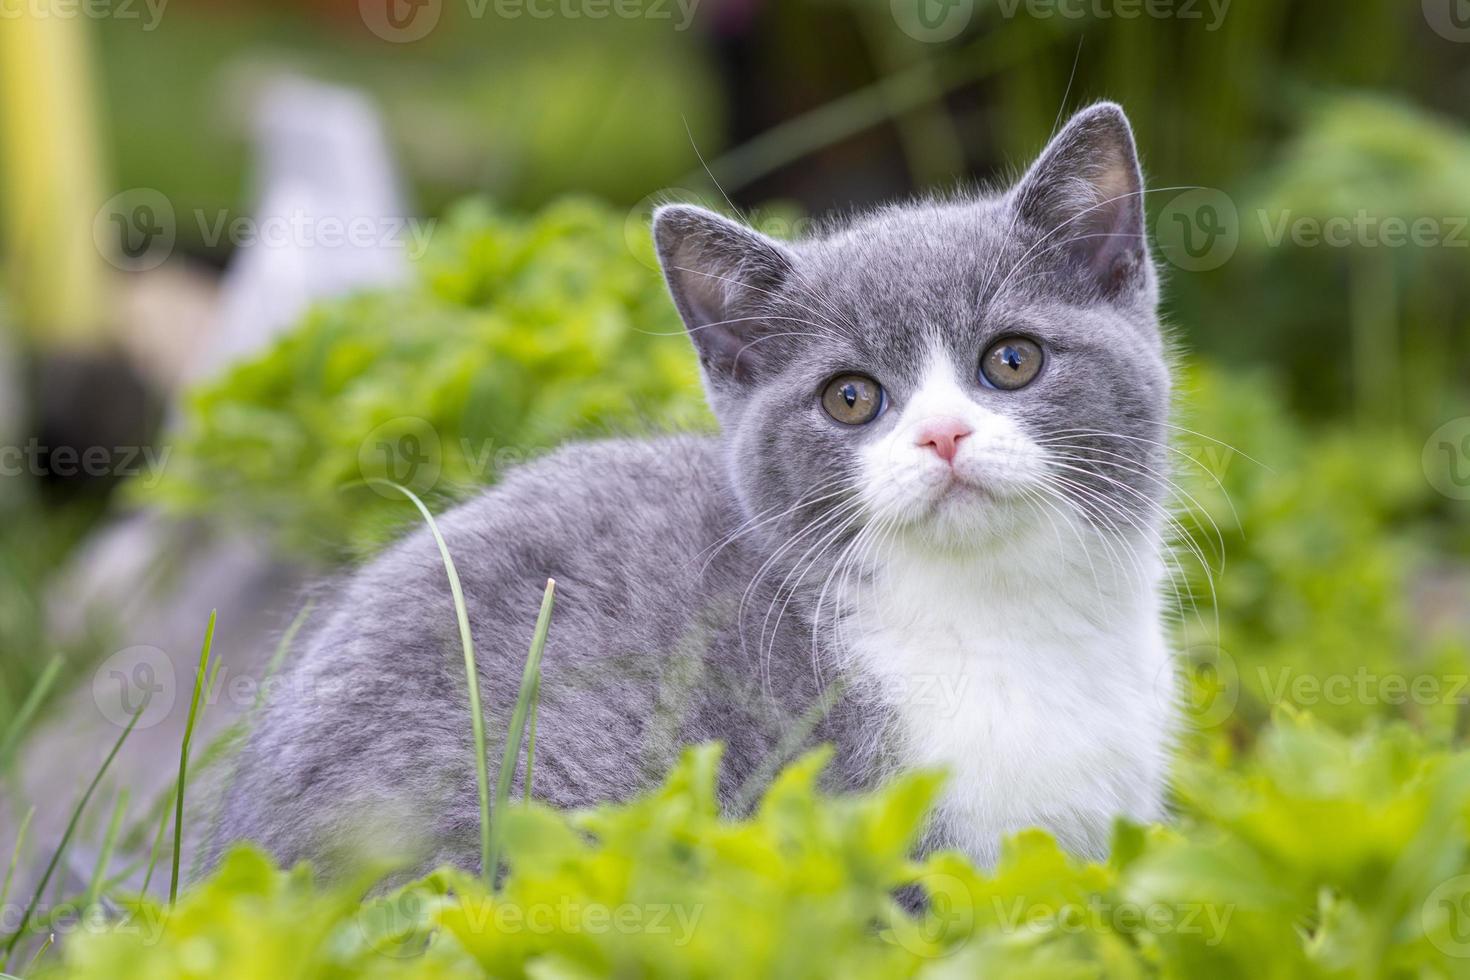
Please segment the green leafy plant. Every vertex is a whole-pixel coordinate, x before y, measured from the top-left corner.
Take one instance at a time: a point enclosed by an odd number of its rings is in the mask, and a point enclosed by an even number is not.
[[[646,230],[591,202],[571,201],[552,206],[530,220],[507,219],[476,203],[461,207],[438,228],[412,288],[321,305],[267,354],[193,393],[176,436],[173,460],[152,498],[176,508],[270,531],[299,553],[340,558],[344,543],[359,552],[381,545],[408,518],[398,493],[363,481],[399,482],[438,505],[495,478],[501,469],[573,438],[704,422],[693,356],[657,275]]]
[[[506,822],[508,875],[496,890],[477,877],[446,869],[388,894],[367,894],[381,867],[330,887],[315,884],[307,867],[282,872],[250,848],[236,850],[215,874],[167,910],[143,900],[128,902],[123,922],[69,937],[49,972],[58,976],[156,977],[301,975],[306,976],[792,976],[928,976],[1309,977],[1470,975],[1462,918],[1470,883],[1470,754],[1436,751],[1402,726],[1350,738],[1299,716],[1282,716],[1238,771],[1198,762],[1184,772],[1178,828],[1118,826],[1110,861],[1093,864],[1068,856],[1040,830],[1011,838],[995,870],[979,870],[958,854],[940,853],[917,865],[906,857],[942,782],[937,774],[912,774],[868,795],[831,798],[817,788],[826,753],[809,754],[783,772],[748,819],[722,817],[717,799],[718,747],[691,748],[660,790],[627,804],[570,814],[535,805],[513,807]],[[930,902],[923,912],[908,911],[892,894],[906,884],[919,887]]]

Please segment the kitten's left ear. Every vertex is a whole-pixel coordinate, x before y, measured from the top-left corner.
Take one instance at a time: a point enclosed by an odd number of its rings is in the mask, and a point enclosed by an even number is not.
[[[1045,236],[1036,250],[1069,255],[1102,295],[1112,299],[1152,289],[1152,268],[1146,239],[1142,179],[1133,134],[1122,108],[1106,101],[1077,112],[1012,191],[1010,198],[1021,219]]]

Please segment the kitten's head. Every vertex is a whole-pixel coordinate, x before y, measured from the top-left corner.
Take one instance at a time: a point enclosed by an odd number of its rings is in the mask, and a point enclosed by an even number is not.
[[[1102,103],[1078,113],[1019,182],[1003,195],[888,207],[829,234],[783,244],[698,207],[666,206],[655,215],[656,246],[674,299],[698,351],[708,395],[730,448],[732,480],[750,518],[786,514],[774,524],[788,532],[797,523],[847,535],[863,527],[894,529],[952,549],[984,547],[1026,528],[1082,520],[1094,530],[1152,528],[1158,515],[1169,376],[1156,314],[1157,284],[1145,236],[1142,182],[1129,122],[1117,105]]]

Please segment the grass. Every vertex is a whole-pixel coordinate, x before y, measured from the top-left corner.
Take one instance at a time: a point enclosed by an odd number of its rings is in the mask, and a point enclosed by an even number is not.
[[[75,833],[84,811],[112,763],[130,735],[151,700],[151,692],[145,692],[144,697],[74,808],[60,842],[51,857],[19,924],[5,946],[0,959],[0,971],[4,970],[25,932],[30,921]]]
[[[384,481],[375,481],[402,493],[412,502],[423,518],[436,543],[444,565],[452,595],[462,645],[471,713],[472,737],[475,748],[481,831],[481,866],[487,882],[492,881],[491,849],[492,845],[488,758],[476,663],[467,609],[461,584],[453,558],[430,510],[414,492],[400,484]]]
[[[175,832],[169,895],[171,904],[176,902],[178,892],[183,834],[183,819],[187,780],[188,762],[193,733],[197,720],[202,694],[208,674],[213,638],[218,611],[213,611],[210,616],[202,646],[191,702],[181,746],[177,787],[175,798]]]
[[[21,707],[7,727],[4,734],[0,739],[0,774],[8,772],[13,753],[23,733],[28,730],[30,723],[49,694],[59,676],[63,663],[61,657],[52,657],[37,682],[33,685]]]
[[[512,780],[519,759],[522,735],[539,696],[540,666],[554,604],[556,584],[554,579],[548,579],[511,720],[497,785],[491,828],[489,863],[483,866],[487,882],[492,882],[498,872],[501,849],[504,837],[504,821],[501,817],[508,805]],[[525,797],[528,802],[531,796],[534,731],[528,744],[525,783]]]
[[[407,488],[394,484],[417,507],[440,550],[452,594],[463,647],[480,794],[483,881],[493,888],[509,801],[509,790],[528,723],[526,783],[526,799],[529,803],[542,659],[554,605],[556,581],[547,582],[516,701],[497,785],[493,809],[490,803],[486,739],[472,638],[462,587],[449,549],[427,505]],[[207,691],[211,690],[222,666],[211,658],[217,619],[217,611],[210,614],[201,648],[188,715],[181,741],[178,776],[172,792],[174,828],[168,906],[178,904],[186,794],[192,743]],[[72,812],[60,843],[52,854],[17,929],[6,939],[0,966],[3,970],[31,925],[33,915],[62,860],[96,790],[150,701],[146,695]],[[104,837],[102,849],[87,886],[85,908],[92,908],[132,870],[109,881],[106,875],[122,830],[129,795],[124,789],[116,803]],[[18,744],[22,730],[57,679],[61,661],[51,663],[30,693],[21,714],[7,728],[3,745]],[[170,811],[164,806],[153,835],[140,895],[146,897],[162,848]],[[263,697],[263,691],[243,720],[206,748],[201,764],[217,759],[230,742],[243,737]],[[268,666],[267,677],[274,675],[313,607],[309,602],[290,624]],[[34,810],[30,810],[20,828],[0,894],[0,905],[10,892]],[[52,945],[49,937],[32,958],[32,964]]]

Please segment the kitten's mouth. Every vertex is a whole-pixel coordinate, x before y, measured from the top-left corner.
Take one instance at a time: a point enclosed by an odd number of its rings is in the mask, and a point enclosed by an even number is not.
[[[937,481],[930,498],[930,512],[934,513],[949,507],[973,505],[979,503],[995,503],[999,497],[992,489],[981,483],[972,479],[968,479],[951,470]]]

